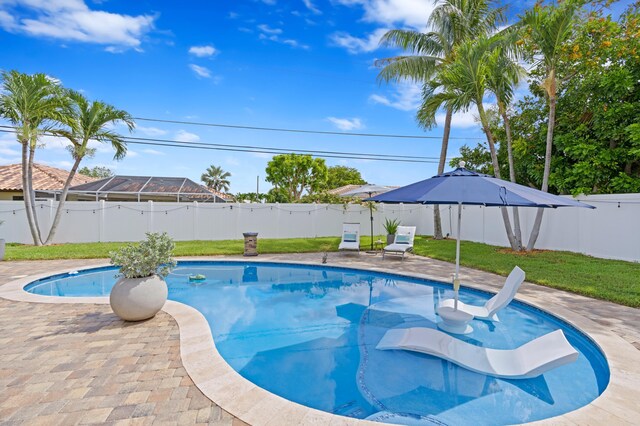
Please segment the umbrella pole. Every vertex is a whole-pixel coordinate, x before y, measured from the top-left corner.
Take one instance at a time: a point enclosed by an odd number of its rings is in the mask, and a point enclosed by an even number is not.
[[[461,226],[462,204],[458,202],[458,218],[457,229],[456,252],[456,262],[454,282],[453,284],[454,290],[454,310],[457,310],[458,306],[458,296],[460,283],[459,279],[460,259],[460,250]]]
[[[371,251],[375,250],[374,249],[374,242],[373,223],[373,219],[374,221],[373,214],[372,203],[373,202],[369,201],[370,213],[370,218],[371,238]],[[369,196],[370,199],[372,195],[372,194],[370,191]]]

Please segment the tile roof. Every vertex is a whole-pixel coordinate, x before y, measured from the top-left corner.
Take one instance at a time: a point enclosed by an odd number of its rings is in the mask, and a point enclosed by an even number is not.
[[[35,163],[33,166],[33,189],[41,191],[54,190],[61,190],[68,176],[69,171]],[[10,164],[12,165],[0,166],[0,191],[22,191],[22,168],[21,164]],[[94,181],[96,179],[77,173],[72,181],[71,186],[78,185]]]

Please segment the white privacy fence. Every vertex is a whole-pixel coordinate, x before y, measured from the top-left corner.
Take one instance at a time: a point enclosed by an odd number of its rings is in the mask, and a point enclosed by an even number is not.
[[[341,235],[342,222],[360,222],[362,235],[369,235],[369,210],[365,206],[348,205],[346,209],[341,205],[309,204],[214,204],[149,202],[131,203],[98,201],[100,202],[69,202],[65,204],[55,242],[85,242],[136,241],[144,238],[145,232],[167,232],[176,240],[214,240],[241,239],[243,232],[259,232],[259,238],[307,238]],[[571,208],[547,209],[536,248],[571,251],[606,258],[640,261],[640,194],[582,196],[580,200],[594,205],[598,209]],[[462,239],[503,246],[508,245],[499,209],[494,207],[463,206]],[[383,222],[385,218],[397,218],[405,225],[416,225],[418,234],[429,235],[433,233],[433,206],[403,204],[397,205],[378,205],[374,212],[375,234],[384,234]],[[0,236],[9,242],[32,243],[22,201],[0,201],[0,220],[5,222],[0,227]],[[54,215],[57,202],[37,202],[38,219],[42,230],[48,232]],[[455,237],[456,206],[441,206],[444,233]],[[524,238],[526,242],[537,209],[521,208],[520,213]]]

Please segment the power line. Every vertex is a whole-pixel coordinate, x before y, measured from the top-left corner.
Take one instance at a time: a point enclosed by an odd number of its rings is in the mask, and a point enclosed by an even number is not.
[[[123,137],[123,140],[129,144],[146,145],[162,147],[170,147],[224,151],[254,153],[275,154],[281,154],[284,152],[291,152],[292,150],[278,148],[264,147],[252,147],[237,145],[181,141],[146,138]],[[382,154],[373,154],[345,153],[334,151],[303,151],[309,154],[317,157],[328,158],[353,159],[394,162],[417,163],[430,163],[435,164],[439,162],[433,157],[398,156]],[[13,127],[7,126],[0,126],[0,128],[11,129],[7,130],[0,129],[0,132],[16,134],[16,132]],[[47,135],[56,136],[50,133],[44,133]]]
[[[442,136],[411,135],[393,134],[358,133],[350,132],[325,131],[284,128],[276,128],[253,126],[225,124],[174,120],[134,117],[134,120],[154,122],[176,124],[213,127],[250,130],[279,132],[328,135],[351,136],[389,138],[420,139],[432,139],[441,140]],[[450,137],[449,140],[477,140],[482,138],[474,137]]]

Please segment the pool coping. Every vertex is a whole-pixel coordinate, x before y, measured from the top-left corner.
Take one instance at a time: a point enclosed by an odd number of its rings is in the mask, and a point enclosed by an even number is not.
[[[244,378],[229,366],[216,349],[208,323],[202,314],[196,309],[179,302],[169,300],[162,309],[176,320],[180,334],[180,352],[183,365],[196,386],[210,399],[220,407],[241,420],[252,425],[289,425],[305,424],[350,425],[377,425],[381,423],[335,415],[290,401],[261,388]],[[610,372],[609,384],[603,393],[588,405],[562,415],[530,423],[537,424],[572,425],[600,423],[634,423],[640,413],[637,403],[640,398],[640,367],[638,351],[631,343],[592,320],[565,307],[552,302],[544,301],[544,305],[536,298],[520,294],[516,299],[559,317],[588,335],[603,351],[609,364]],[[77,297],[71,298],[37,295],[23,291],[24,286],[36,280],[72,270],[66,268],[19,278],[0,287],[0,297],[19,302],[65,304],[109,304],[108,297]],[[411,273],[373,266],[354,266],[331,262],[325,266],[356,270],[371,271],[448,283],[449,277],[437,273],[433,274]],[[200,257],[178,258],[182,261],[224,261],[291,264],[321,266],[316,262],[306,261],[226,257]],[[109,265],[105,263],[91,265],[77,270],[91,269]],[[466,281],[466,287],[486,292],[486,290]],[[551,292],[559,290],[544,288]]]

